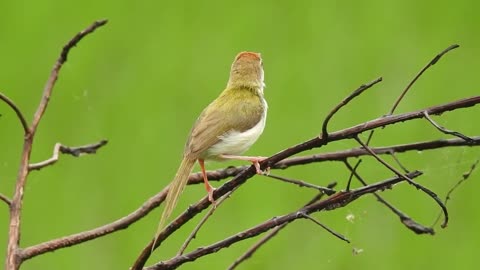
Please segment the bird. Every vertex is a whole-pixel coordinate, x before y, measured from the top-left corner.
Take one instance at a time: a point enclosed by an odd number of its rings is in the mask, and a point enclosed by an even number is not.
[[[193,125],[184,148],[183,157],[176,174],[169,186],[169,190],[165,200],[165,206],[162,213],[153,245],[173,211],[193,169],[195,162],[199,163],[209,201],[215,206],[213,195],[214,189],[209,183],[205,169],[205,160],[221,161],[226,160],[242,160],[252,162],[258,174],[262,174],[259,163],[266,157],[252,156],[240,156],[255,143],[262,133],[265,126],[268,106],[264,96],[264,78],[263,61],[260,53],[252,52],[240,52],[235,58],[231,66],[229,79],[225,88],[218,97],[209,104],[202,112]]]

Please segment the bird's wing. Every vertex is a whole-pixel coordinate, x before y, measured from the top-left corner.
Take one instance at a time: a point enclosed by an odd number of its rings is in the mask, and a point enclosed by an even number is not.
[[[260,96],[250,89],[236,89],[232,90],[226,90],[203,111],[195,123],[191,131],[185,150],[185,154],[199,156],[220,140],[219,137],[227,132],[234,130],[242,132],[252,128],[261,120],[265,108]],[[227,91],[232,91],[229,93],[224,94]]]

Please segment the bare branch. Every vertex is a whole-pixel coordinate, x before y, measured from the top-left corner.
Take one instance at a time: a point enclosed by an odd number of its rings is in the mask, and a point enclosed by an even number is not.
[[[391,210],[395,214],[399,217],[401,222],[409,229],[418,234],[429,234],[433,235],[435,231],[431,228],[426,227],[418,223],[405,214],[388,202],[382,197],[378,193],[374,192],[376,193],[372,193],[380,203],[381,203]],[[358,174],[354,167],[351,166],[347,160],[345,160],[345,164],[347,167],[356,178],[358,180],[365,186],[368,185],[364,179]]]
[[[231,195],[234,190],[232,190],[232,191],[224,195],[218,200],[215,202],[215,206],[210,208],[210,209],[207,213],[197,225],[191,233],[187,238],[180,249],[177,253],[177,257],[178,256],[182,255],[190,243],[196,236],[201,227],[203,226],[208,219],[213,213],[216,209],[220,205]]]
[[[101,140],[100,142],[83,146],[77,147],[70,147],[63,145],[60,143],[55,144],[53,152],[52,157],[44,161],[38,163],[30,164],[29,166],[29,170],[39,170],[47,166],[55,164],[58,160],[59,156],[59,153],[72,155],[73,156],[78,157],[82,154],[95,154],[98,149],[107,144],[108,140]]]
[[[437,203],[441,208],[443,211],[445,218],[441,228],[443,228],[447,226],[449,217],[448,214],[446,207],[436,194],[432,191],[415,182],[407,176],[386,162],[376,154],[365,144],[364,144],[358,136],[357,137],[356,135],[355,140],[360,144],[378,161],[386,167],[397,175],[405,178],[405,180],[418,189],[419,189],[428,195],[437,202]]]
[[[29,128],[25,118],[22,113],[18,106],[10,99],[7,96],[0,92],[0,100],[2,100],[12,109],[13,109],[17,116],[23,128],[24,132],[25,135],[29,133]]]
[[[425,111],[424,114],[425,118],[436,128],[441,132],[445,134],[452,135],[461,138],[466,141],[469,142],[473,141],[473,139],[469,137],[458,132],[449,130],[439,125],[432,119],[428,113],[428,112]]]
[[[401,114],[382,117],[377,119],[329,134],[327,138],[318,136],[294,146],[288,148],[260,162],[261,169],[272,168],[277,162],[296,154],[308,150],[321,147],[331,142],[343,139],[354,137],[363,132],[409,120],[423,118],[423,111],[427,111],[431,114],[440,114],[449,111],[474,106],[480,102],[480,96],[475,96],[420,110]],[[159,234],[155,243],[155,247],[153,247],[153,240],[148,243],[132,266],[132,270],[141,270],[150,256],[152,250],[159,246],[168,236],[176,231],[185,223],[199,213],[210,206],[209,201],[205,198],[190,208],[176,219]],[[242,185],[256,173],[254,166],[251,166],[237,175],[231,180],[214,191],[214,198],[218,198],[230,191],[238,186]],[[430,191],[429,196],[435,199],[435,194]],[[436,202],[443,206],[443,203],[436,197]],[[429,190],[419,186],[425,193]],[[367,150],[371,153],[371,148]]]
[[[34,137],[39,123],[43,116],[49,102],[53,88],[58,77],[59,72],[63,64],[66,60],[69,52],[82,38],[91,33],[97,28],[106,24],[106,20],[95,22],[90,26],[72,38],[64,47],[59,58],[56,62],[44,89],[42,97],[37,109],[33,117],[31,127],[25,135],[22,153],[14,193],[10,207],[9,233],[8,237],[7,252],[5,267],[8,270],[17,270],[23,261],[22,258],[22,253],[19,248],[20,234],[21,216],[24,190],[27,180],[29,169],[30,158]],[[25,128],[25,124],[21,123]]]
[[[10,199],[6,196],[4,194],[0,193],[0,200],[4,202],[10,207],[11,205],[11,199]]]
[[[242,255],[233,262],[228,268],[228,270],[232,270],[236,268],[239,264],[251,257],[259,248],[279,233],[279,231],[285,227],[290,223],[285,223],[283,224],[278,226],[269,231],[266,235],[253,245]],[[305,206],[307,206],[318,201],[319,200],[326,194],[322,192],[319,192],[316,196],[308,202]],[[332,189],[338,184],[335,182],[331,182],[327,187],[331,189]]]
[[[351,93],[351,94],[341,101],[337,106],[332,109],[326,117],[323,123],[322,128],[322,137],[325,138],[329,135],[328,134],[327,127],[330,120],[338,111],[356,97],[363,93],[366,90],[370,88],[374,85],[382,81],[382,77],[380,77],[375,80],[365,85],[362,85]]]
[[[389,113],[389,115],[393,114],[395,110],[398,106],[401,101],[409,90],[413,85],[422,75],[426,70],[438,62],[441,58],[444,55],[450,51],[459,47],[459,45],[455,44],[448,47],[444,50],[438,54],[421,70],[407,86],[395,102],[391,109]]]
[[[273,174],[268,174],[267,177],[273,178],[284,182],[291,183],[297,185],[301,187],[306,187],[315,189],[320,191],[328,195],[331,195],[335,193],[336,191],[332,189],[316,185],[308,183],[304,181],[292,179],[280,176],[272,175]]]
[[[298,212],[298,215],[307,219],[308,219],[321,227],[336,237],[345,242],[350,243],[350,241],[344,236],[334,231],[318,221],[309,215],[302,212]]]
[[[423,151],[436,149],[446,147],[450,147],[471,146],[480,145],[480,137],[473,137],[473,142],[466,142],[465,140],[456,138],[452,139],[445,139],[420,142],[380,147],[371,147],[370,149],[378,155],[407,152],[412,151]],[[368,151],[361,147],[359,148],[354,148],[347,150],[318,154],[295,157],[285,159],[275,164],[271,169],[285,169],[291,166],[304,165],[312,163],[328,161],[339,161],[343,162],[345,159],[359,157],[366,155],[371,155]],[[198,182],[202,181],[199,177]],[[248,166],[244,166],[241,168],[245,168]]]
[[[471,166],[469,170],[463,174],[461,179],[448,191],[444,202],[446,206],[448,202],[451,198],[451,194],[464,182],[468,179],[476,168],[480,161],[480,159],[478,160],[476,160]],[[442,212],[440,212],[437,218],[433,224],[432,227],[436,225],[440,219],[442,215]]]
[[[90,230],[48,241],[24,249],[19,253],[23,261],[45,253],[54,251],[63,248],[75,245],[121,230],[128,228],[132,224],[145,216],[154,209],[160,205],[164,200],[168,191],[168,187],[162,190],[162,191],[150,198],[136,210],[128,215],[117,220],[109,224]]]
[[[364,187],[359,188],[348,192],[340,192],[324,200],[317,202],[291,213],[271,219],[249,229],[233,235],[211,245],[199,248],[187,254],[176,256],[171,259],[153,265],[143,269],[148,270],[159,270],[174,269],[187,262],[193,261],[201,257],[218,251],[240,241],[251,238],[283,224],[291,222],[302,217],[298,212],[309,214],[324,210],[330,210],[347,205],[362,196],[370,193],[386,189],[391,186],[400,182],[405,181],[405,178],[397,176],[393,178]],[[416,171],[409,173],[407,177],[412,178],[420,176],[421,172]],[[254,173],[253,168],[251,173]]]
[[[163,202],[167,189],[149,199],[141,207],[124,218],[91,230],[52,240],[24,249],[20,256],[25,260],[52,251],[70,246],[79,244],[126,228],[143,217]],[[270,167],[282,169],[293,166],[328,160],[337,160],[342,161],[348,157],[355,157],[370,154],[364,149],[356,148],[351,150],[300,157],[286,159],[274,164]],[[444,147],[480,145],[480,137],[474,137],[474,144],[466,144],[464,140],[459,139],[439,140],[377,148],[370,149],[378,154],[387,154],[391,151],[397,152],[403,152],[415,150],[423,150],[434,149]],[[410,117],[415,118],[420,118],[415,111],[398,116],[383,117],[373,120],[362,125],[334,133],[335,137],[330,137],[330,140],[339,140],[341,137],[346,138],[355,134],[387,124],[393,124],[399,122],[404,121]],[[239,179],[248,176],[246,169],[250,171],[249,166],[241,166],[239,167],[231,167],[215,171],[208,172],[208,176],[210,180],[219,180],[245,172]],[[443,105],[432,107],[428,110],[438,113],[465,107],[472,106],[480,101],[478,98],[470,98]],[[286,151],[292,155],[302,151],[302,149],[317,145],[322,142],[316,138],[306,142],[309,144],[300,144],[295,147],[290,148],[278,154],[284,155]],[[189,179],[189,184],[195,184],[203,181],[200,174],[196,173],[191,175]],[[200,212],[202,207],[193,207],[187,212],[193,217],[196,211]],[[223,189],[228,190],[232,187],[231,183]],[[182,223],[176,223],[174,227],[181,226]],[[167,234],[172,234],[173,226]],[[232,183],[236,185],[241,183],[236,181]],[[206,201],[205,208],[209,205]]]
[[[52,70],[50,76],[45,85],[41,101],[34,115],[31,127],[32,131],[32,134],[36,132],[37,127],[48,105],[51,95],[53,89],[58,78],[58,75],[63,64],[67,61],[68,55],[71,49],[77,45],[84,37],[94,32],[98,28],[105,25],[107,22],[107,20],[101,20],[93,22],[89,27],[78,33],[71,39],[67,43],[63,48],[61,53]]]

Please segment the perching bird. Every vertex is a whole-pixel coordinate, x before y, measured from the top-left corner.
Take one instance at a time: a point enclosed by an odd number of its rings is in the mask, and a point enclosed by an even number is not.
[[[218,160],[233,159],[250,161],[256,166],[257,173],[261,173],[259,162],[265,158],[259,157],[238,156],[251,147],[264,130],[268,106],[264,98],[264,80],[263,63],[259,53],[249,52],[241,52],[236,57],[231,67],[230,76],[225,90],[211,103],[204,109],[194,124],[186,143],[182,161],[174,179],[170,184],[168,194],[165,201],[165,207],[162,214],[155,239],[170,216],[177,203],[178,199],[188,180],[196,160],[200,165],[209,200],[214,204],[213,193],[214,189],[208,181],[204,164],[204,160]]]

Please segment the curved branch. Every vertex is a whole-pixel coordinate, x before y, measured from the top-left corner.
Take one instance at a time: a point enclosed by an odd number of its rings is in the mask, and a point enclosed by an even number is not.
[[[21,111],[15,103],[5,95],[4,94],[0,92],[0,100],[3,100],[16,114],[23,128],[24,132],[25,135],[29,133],[30,132],[29,127],[26,120]]]

